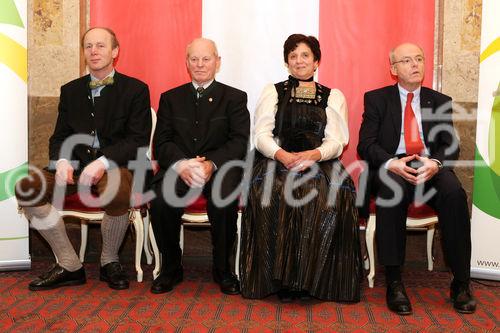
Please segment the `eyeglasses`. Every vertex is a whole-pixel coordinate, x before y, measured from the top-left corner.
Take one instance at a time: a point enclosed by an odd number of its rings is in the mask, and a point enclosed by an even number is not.
[[[425,60],[423,56],[417,56],[413,58],[411,57],[406,57],[401,60],[393,62],[392,64],[394,65],[398,63],[402,63],[402,64],[407,66],[413,63],[414,62],[418,64],[420,64],[424,63],[424,59]]]

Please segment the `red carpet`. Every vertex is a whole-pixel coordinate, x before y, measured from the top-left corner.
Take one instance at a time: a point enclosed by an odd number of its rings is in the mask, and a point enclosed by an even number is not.
[[[150,294],[151,268],[145,265],[145,283],[132,282],[130,290],[114,291],[98,280],[98,264],[86,264],[88,283],[83,286],[61,288],[53,291],[31,292],[27,289],[28,282],[47,268],[48,263],[35,263],[32,272],[0,272],[0,331],[5,332],[178,332],[298,332],[302,331],[321,332],[500,332],[500,282],[482,281],[492,286],[473,283],[473,290],[478,302],[478,311],[472,315],[460,315],[453,310],[448,300],[449,274],[444,272],[406,271],[403,276],[414,311],[413,315],[402,317],[393,314],[386,309],[383,275],[377,272],[375,288],[369,289],[365,283],[361,302],[357,304],[342,304],[311,301],[282,305],[275,296],[262,300],[246,300],[238,296],[228,296],[220,293],[218,287],[210,278],[209,258],[197,259],[187,259],[185,265],[185,280],[173,292],[161,295]],[[132,264],[126,267],[132,277],[133,271]]]

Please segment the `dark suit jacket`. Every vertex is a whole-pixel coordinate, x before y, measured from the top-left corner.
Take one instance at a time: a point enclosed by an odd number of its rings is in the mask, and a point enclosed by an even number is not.
[[[148,146],[151,130],[151,118],[149,90],[146,84],[134,78],[115,72],[113,84],[105,87],[101,90],[100,97],[96,97],[93,104],[90,90],[88,86],[90,75],[83,76],[66,84],[61,87],[58,116],[54,132],[49,141],[49,157],[53,162],[61,158],[60,149],[66,139],[75,134],[86,134],[93,135],[97,131],[100,147],[99,155],[103,155],[108,159],[113,161],[120,166],[126,167],[129,161],[136,159],[138,147]],[[81,144],[75,147],[71,157],[67,156],[61,157],[80,161],[80,170],[95,159],[90,150],[90,145]]]
[[[369,197],[375,189],[373,183],[378,170],[386,161],[394,157],[400,141],[402,121],[402,108],[397,84],[364,93],[364,109],[363,118],[359,134],[359,142],[357,148],[359,156],[368,163],[370,169],[363,171],[368,173],[368,181],[363,204],[359,209],[360,216],[367,218],[369,214]],[[429,151],[430,157],[442,162],[457,160],[459,153],[458,141],[453,128],[451,98],[445,95],[423,86],[420,93],[420,102],[422,117],[422,127],[425,144]],[[451,150],[447,148],[457,146]]]
[[[363,118],[359,134],[358,153],[369,165],[371,169],[377,169],[395,155],[400,140],[402,121],[402,109],[397,85],[393,85],[367,92],[364,96],[364,109]],[[422,117],[422,127],[425,144],[429,151],[430,157],[442,161],[457,160],[459,153],[458,142],[453,129],[451,99],[450,97],[423,86],[420,93],[420,98]],[[457,145],[455,149],[447,149],[448,147]]]
[[[192,83],[188,83],[163,93],[160,99],[157,123],[154,136],[154,155],[158,162],[161,169],[155,177],[153,183],[162,179],[165,172],[176,162],[182,159],[188,159],[203,155],[220,169],[227,161],[243,159],[246,155],[250,128],[249,112],[246,105],[247,101],[247,93],[215,81],[205,90],[202,98],[197,99]]]

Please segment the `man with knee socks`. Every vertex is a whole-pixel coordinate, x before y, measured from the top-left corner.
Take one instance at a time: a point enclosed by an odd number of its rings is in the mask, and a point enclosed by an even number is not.
[[[148,145],[151,127],[149,89],[145,83],[115,71],[114,64],[119,52],[119,44],[114,32],[107,28],[91,28],[83,35],[82,44],[85,58],[90,74],[70,82],[61,87],[58,116],[55,130],[49,141],[49,152],[51,167],[39,173],[30,172],[29,176],[21,180],[16,187],[16,196],[32,226],[47,240],[58,261],[51,270],[29,284],[31,290],[53,289],[61,286],[83,284],[86,280],[85,271],[68,238],[63,221],[54,206],[55,202],[64,200],[64,195],[75,193],[81,188],[98,196],[105,213],[101,224],[102,244],[100,279],[107,282],[111,289],[125,289],[129,287],[128,278],[119,262],[118,251],[129,225],[128,213],[132,183],[132,174],[127,168],[128,162],[136,158],[138,148]],[[76,143],[70,152],[65,153],[65,148],[73,139]],[[83,140],[76,135],[87,134]]]

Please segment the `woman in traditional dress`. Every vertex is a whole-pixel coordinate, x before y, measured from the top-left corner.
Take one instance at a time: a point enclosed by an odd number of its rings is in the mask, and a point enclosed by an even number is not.
[[[249,298],[262,298],[274,293],[284,302],[311,297],[342,302],[357,302],[360,298],[361,260],[357,210],[355,206],[355,189],[351,179],[338,159],[348,141],[347,107],[344,95],[338,89],[330,89],[314,81],[314,73],[319,65],[321,57],[320,45],[316,37],[293,33],[284,43],[284,60],[290,74],[288,80],[266,86],[259,100],[255,114],[255,127],[254,138],[257,151],[248,190],[248,199],[243,215],[240,266],[242,296]]]

